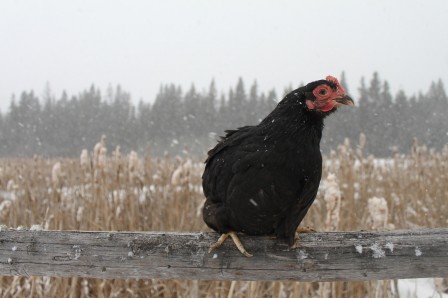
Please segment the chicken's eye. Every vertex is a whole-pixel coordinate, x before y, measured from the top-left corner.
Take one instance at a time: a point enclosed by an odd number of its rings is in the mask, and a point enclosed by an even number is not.
[[[320,89],[318,93],[320,93],[318,94],[323,96],[327,94],[327,90],[325,89]]]

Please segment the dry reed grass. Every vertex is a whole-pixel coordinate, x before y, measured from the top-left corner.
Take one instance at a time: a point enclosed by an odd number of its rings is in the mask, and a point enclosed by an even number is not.
[[[47,229],[76,230],[187,231],[208,231],[201,218],[201,209],[204,199],[200,188],[203,163],[191,157],[155,158],[146,153],[142,159],[133,151],[126,157],[122,156],[118,146],[109,158],[104,146],[101,142],[93,154],[82,153],[80,160],[66,159],[51,160],[42,158],[0,160],[0,223],[11,227],[41,225]],[[347,141],[325,158],[323,180],[318,196],[303,224],[311,226],[319,230],[344,230],[437,227],[447,227],[448,169],[448,146],[439,152],[414,143],[411,154],[406,155],[395,152],[390,159],[379,160],[363,154],[365,137],[361,135],[359,144],[353,148]],[[396,291],[396,283],[388,281],[315,283],[295,282],[192,281],[176,280],[110,280],[75,278],[22,277],[0,277],[0,297],[246,297],[378,297],[393,296]]]

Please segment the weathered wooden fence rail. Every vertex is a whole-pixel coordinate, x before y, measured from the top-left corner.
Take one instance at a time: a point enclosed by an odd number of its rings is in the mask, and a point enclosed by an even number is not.
[[[74,276],[104,278],[136,278],[242,280],[290,280],[313,281],[386,279],[448,276],[448,229],[423,229],[419,230],[402,230],[382,232],[333,232],[302,234],[300,248],[290,250],[287,245],[268,237],[241,236],[243,244],[254,256],[250,258],[242,256],[229,239],[219,248],[210,254],[206,251],[219,236],[215,233],[114,232],[60,231],[27,231],[9,230],[0,232],[0,275],[19,275],[26,276],[37,275],[70,277]]]

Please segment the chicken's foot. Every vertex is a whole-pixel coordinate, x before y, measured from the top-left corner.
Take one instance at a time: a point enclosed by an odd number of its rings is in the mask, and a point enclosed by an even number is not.
[[[218,240],[218,241],[211,245],[208,251],[210,253],[215,249],[221,246],[228,237],[230,236],[238,249],[241,253],[247,257],[251,257],[254,256],[246,251],[246,250],[239,239],[236,233],[236,232],[231,231],[233,232],[230,232],[222,234]]]

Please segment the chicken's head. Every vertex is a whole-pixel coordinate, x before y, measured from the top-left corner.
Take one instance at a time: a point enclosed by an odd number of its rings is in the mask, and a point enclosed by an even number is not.
[[[327,76],[325,80],[321,80],[314,82],[310,83],[305,87],[306,89],[305,94],[306,98],[305,102],[308,109],[317,112],[328,113],[336,110],[339,105],[346,105],[353,106],[354,104],[353,100],[345,93],[345,91],[336,78],[332,76]]]

